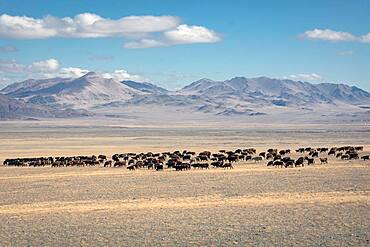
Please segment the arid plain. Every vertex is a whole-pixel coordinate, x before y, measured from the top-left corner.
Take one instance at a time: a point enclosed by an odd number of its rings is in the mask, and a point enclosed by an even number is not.
[[[162,172],[147,170],[128,171],[124,168],[87,167],[53,168],[47,167],[33,168],[0,167],[0,246],[85,246],[92,245],[151,246],[233,246],[257,245],[268,246],[301,245],[321,246],[370,246],[370,161],[343,161],[329,156],[329,164],[290,168],[271,168],[266,166],[266,160],[257,165],[253,162],[240,162],[231,170],[217,169],[181,171],[166,170]],[[170,151],[186,149],[196,151],[255,147],[260,152],[269,148],[328,147],[344,145],[361,145],[365,147],[361,154],[370,154],[370,127],[365,124],[276,124],[215,121],[204,123],[200,121],[159,124],[144,122],[138,126],[137,121],[96,120],[92,123],[88,120],[71,121],[62,120],[44,121],[9,121],[0,123],[0,160],[7,158],[71,155],[112,154],[125,152]]]

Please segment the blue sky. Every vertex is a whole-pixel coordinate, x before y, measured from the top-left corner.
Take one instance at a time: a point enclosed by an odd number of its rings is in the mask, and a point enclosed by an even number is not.
[[[140,1],[36,1],[0,1],[0,87],[15,81],[33,77],[40,77],[78,75],[88,70],[98,71],[108,76],[127,79],[149,80],[168,88],[178,88],[200,78],[225,79],[237,76],[265,76],[310,81],[315,83],[324,82],[346,83],[370,90],[370,1],[361,0],[353,1],[336,0],[320,1],[225,1]],[[83,15],[83,20],[98,17],[102,25],[82,26],[85,32],[62,29],[60,19],[70,17],[67,28],[76,27],[82,19],[74,17],[84,13],[89,13],[94,15]],[[130,16],[137,16],[134,22],[127,22]],[[46,16],[53,16],[54,23],[47,20]],[[144,19],[148,15],[152,19]]]

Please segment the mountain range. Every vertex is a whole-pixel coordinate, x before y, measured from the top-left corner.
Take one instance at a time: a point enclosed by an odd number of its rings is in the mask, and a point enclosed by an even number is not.
[[[255,78],[236,77],[225,81],[216,81],[208,79],[202,79],[194,82],[177,91],[171,91],[147,82],[125,81],[104,78],[101,74],[90,72],[79,78],[56,78],[35,80],[31,79],[9,85],[0,91],[0,118],[15,118],[70,117],[95,115],[100,116],[121,116],[159,113],[157,112],[168,113],[173,112],[191,114],[205,114],[209,116],[251,116],[276,115],[294,112],[300,113],[304,112],[317,113],[324,115],[330,113],[335,115],[344,114],[352,114],[369,115],[370,97],[369,93],[357,87],[343,84],[324,83],[314,84],[306,82],[259,77]]]

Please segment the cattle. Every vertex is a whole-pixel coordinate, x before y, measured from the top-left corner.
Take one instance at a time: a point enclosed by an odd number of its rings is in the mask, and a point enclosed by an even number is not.
[[[227,169],[233,169],[233,166],[231,162],[227,162],[229,163],[224,163],[222,166],[222,168]]]
[[[295,167],[302,166],[303,168],[304,164],[304,158],[303,157],[299,157],[296,161],[295,163]]]
[[[287,168],[288,167],[292,167],[293,168],[295,163],[294,160],[289,160],[289,161],[285,163],[285,167]]]
[[[365,162],[365,160],[369,160],[370,159],[370,155],[364,155],[366,156],[362,156],[361,159],[363,159]]]
[[[266,152],[262,152],[258,154],[260,155],[258,156],[264,157],[262,158],[266,158]]]
[[[112,166],[112,162],[110,159],[108,162],[107,160],[104,164],[104,167],[111,167]]]
[[[357,159],[359,159],[359,157],[358,153],[354,152],[350,152],[349,154],[348,152],[349,158],[350,160]]]
[[[209,157],[205,155],[199,155],[199,156],[195,158],[199,161],[208,161]]]
[[[118,161],[114,163],[113,167],[122,167],[126,165],[126,162],[124,161]]]
[[[174,167],[176,171],[190,170],[191,168],[190,164],[188,163],[177,163]]]
[[[315,164],[315,159],[313,158],[305,157],[305,161],[306,160],[308,165],[311,165]]]
[[[351,157],[347,154],[345,154],[341,156],[341,159],[344,160],[349,160],[350,158]]]
[[[127,169],[133,171],[131,170],[135,170],[137,168],[135,164],[134,164],[127,166]]]
[[[187,154],[183,156],[182,159],[185,160],[190,160],[191,159],[191,155],[189,154]]]
[[[280,160],[276,160],[275,162],[274,160],[273,166],[277,167],[281,166],[279,167],[283,167],[284,166],[284,162]]]
[[[222,167],[223,163],[223,161],[217,161],[215,162],[211,162],[211,166],[216,167],[214,168],[221,167]]]
[[[257,152],[255,148],[236,149],[233,151],[229,151],[222,149],[215,153],[208,151],[197,153],[186,150],[180,151],[156,153],[149,152],[135,153],[121,153],[113,154],[110,158],[103,154],[87,156],[82,155],[66,157],[65,156],[51,157],[4,159],[3,166],[28,167],[40,167],[44,166],[59,167],[88,167],[93,166],[116,167],[126,167],[130,170],[134,170],[142,168],[152,169],[158,171],[166,169],[174,169],[178,171],[187,170],[191,168],[200,169],[209,169],[209,167],[217,168],[232,169],[234,166],[230,164],[251,160],[256,163],[261,162],[266,158],[268,167],[304,167],[305,161],[309,165],[315,164],[315,157],[319,158],[320,164],[328,164],[328,157],[323,157],[327,152],[327,156],[332,155],[343,160],[356,160],[361,158],[363,160],[370,160],[369,155],[358,155],[364,150],[364,146],[343,146],[341,147],[333,147],[329,148],[325,147],[302,147],[295,150],[298,153],[306,153],[307,157],[298,157],[297,161],[290,157],[291,149],[285,149],[279,150],[271,148],[267,150]]]
[[[255,163],[259,162],[263,160],[263,157],[259,156],[255,156],[257,157],[254,157],[251,159],[255,161]]]
[[[245,156],[244,160],[245,158],[245,161],[251,160],[252,159],[252,155],[248,155],[246,156]]]
[[[156,164],[155,166],[155,170],[158,171],[163,171],[164,167],[163,164]]]
[[[327,164],[328,163],[328,159],[326,158],[320,158],[321,165],[322,164]]]
[[[230,162],[236,162],[238,159],[239,158],[235,155],[231,155],[227,157],[227,160]]]
[[[205,169],[209,169],[209,164],[207,163],[195,163],[190,165],[194,168]]]

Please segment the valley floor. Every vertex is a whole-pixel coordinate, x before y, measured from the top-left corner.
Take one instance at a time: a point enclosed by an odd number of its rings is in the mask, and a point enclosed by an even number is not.
[[[0,167],[0,246],[118,246],[244,246],[248,245],[285,246],[290,245],[303,246],[370,246],[370,163],[366,161],[343,161],[330,157],[328,165],[317,165],[299,168],[268,168],[264,160],[260,165],[250,162],[240,163],[232,170],[214,169],[177,172],[170,170],[159,172],[145,170],[129,171],[123,168],[86,167],[82,168],[22,168]],[[10,157],[87,154],[126,152],[157,151],[190,149],[195,151],[255,147],[260,151],[270,148],[293,148],[303,146],[321,147],[347,145],[365,145],[365,154],[370,152],[370,131],[367,125],[279,125],[232,123],[188,123],[153,125],[144,123],[140,126],[129,123],[96,121],[92,122],[54,121],[2,122],[0,130],[0,160]]]
[[[323,146],[358,145],[370,146],[370,125],[366,123],[336,124],[325,123],[321,124],[299,124],[292,122],[278,124],[268,121],[255,123],[232,119],[212,120],[203,119],[189,120],[164,120],[160,122],[131,119],[88,119],[68,119],[33,121],[0,121],[0,162],[7,158],[52,156],[113,154],[127,152],[156,152],[180,150],[205,151],[203,150],[217,151],[221,149],[232,149],[253,147],[263,152],[267,148],[293,149],[304,146],[319,147]]]
[[[370,163],[361,161],[349,163],[331,161],[329,165],[285,169],[275,168],[268,168],[264,165],[240,164],[233,170],[213,169],[181,172],[169,171],[159,172],[144,170],[131,172],[126,169],[102,168],[0,168],[0,185],[1,189],[0,212],[0,246],[91,246],[113,245],[129,246],[172,246],[185,245],[206,246],[285,245],[312,246],[368,246],[370,238],[369,226],[370,194]]]

